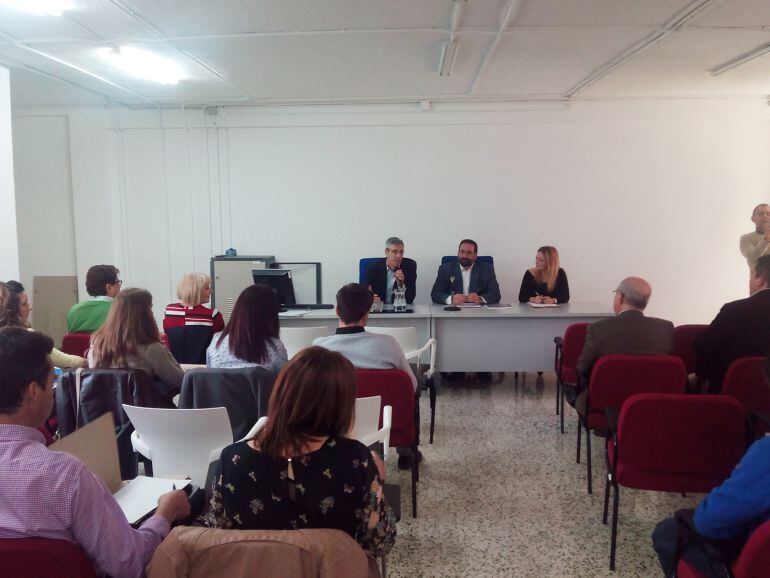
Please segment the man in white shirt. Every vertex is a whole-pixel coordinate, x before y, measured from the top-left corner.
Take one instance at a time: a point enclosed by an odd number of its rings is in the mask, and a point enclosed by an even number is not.
[[[755,226],[755,231],[742,235],[740,239],[740,249],[742,254],[747,260],[749,267],[753,270],[757,260],[762,256],[770,254],[770,206],[767,204],[759,204],[753,210],[751,219]]]
[[[500,292],[493,265],[477,261],[478,249],[477,243],[470,239],[465,239],[460,242],[457,260],[448,262],[440,266],[431,294],[432,302],[439,304],[450,304],[459,305],[465,303],[481,304],[485,303],[494,304],[500,302]]]

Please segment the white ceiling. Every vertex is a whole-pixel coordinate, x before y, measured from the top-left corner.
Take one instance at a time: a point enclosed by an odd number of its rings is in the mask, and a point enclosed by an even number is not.
[[[61,17],[29,15],[0,7],[0,64],[12,68],[12,98],[15,106],[71,105],[110,102],[134,106],[175,105],[212,105],[305,102],[496,101],[653,97],[672,98],[709,97],[764,97],[770,94],[770,54],[713,77],[710,70],[770,43],[770,0],[218,0],[75,0],[75,8]],[[95,55],[98,47],[130,45],[152,50],[178,62],[189,77],[173,87],[132,79],[110,68]],[[442,45],[454,37],[459,46],[451,76],[439,77],[438,68]]]

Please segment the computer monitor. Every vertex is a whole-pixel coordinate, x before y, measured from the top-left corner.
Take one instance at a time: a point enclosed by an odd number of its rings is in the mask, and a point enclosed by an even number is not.
[[[295,296],[291,274],[291,270],[269,269],[252,269],[252,275],[254,284],[264,284],[271,288],[276,294],[282,307],[296,304]]]

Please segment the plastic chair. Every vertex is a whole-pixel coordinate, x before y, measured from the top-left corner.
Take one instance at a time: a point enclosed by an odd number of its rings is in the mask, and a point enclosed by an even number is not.
[[[82,548],[74,543],[65,540],[41,538],[0,539],[0,561],[2,561],[2,569],[1,573],[4,578],[50,578],[54,576],[58,578],[97,578],[95,570]]]
[[[731,569],[733,578],[758,578],[767,576],[770,568],[770,521],[767,521],[753,531]],[[684,560],[679,560],[676,572],[677,578],[706,578],[694,569]]]
[[[745,450],[743,409],[736,400],[723,395],[697,395],[644,393],[630,396],[617,414],[617,409],[610,409],[607,413],[611,435],[606,444],[607,475],[605,481],[603,523],[607,523],[610,486],[614,489],[610,560],[610,569],[615,570],[619,492],[619,486],[650,491],[706,493],[723,482],[739,462]]]
[[[434,376],[435,372],[436,349],[437,343],[435,338],[431,338],[422,346],[418,348],[417,339],[417,331],[415,327],[380,327],[367,325],[366,330],[373,333],[389,335],[395,338],[403,350],[407,360],[415,360],[418,374],[418,383],[421,377],[428,388],[431,413],[429,443],[433,443],[435,419],[436,398],[437,394]],[[430,359],[428,369],[421,373],[421,356],[430,348]]]
[[[62,341],[61,351],[66,354],[84,357],[87,351],[90,347],[90,343],[91,333],[85,333],[80,332],[65,334]]]
[[[413,388],[411,378],[403,371],[396,369],[356,369],[357,377],[357,398],[381,396],[382,404],[392,406],[392,418],[390,436],[390,445],[398,447],[410,448],[412,455],[412,516],[417,517],[417,488],[416,484],[419,479],[418,446],[418,419],[416,394]],[[381,421],[380,428],[384,425]]]
[[[492,256],[477,256],[477,260],[493,266],[494,264],[494,260]],[[447,256],[443,256],[441,262],[442,265],[447,263],[458,259],[456,255],[449,255]]]
[[[286,348],[289,360],[299,351],[312,345],[313,340],[319,337],[323,337],[328,335],[329,331],[327,327],[312,327],[280,327],[280,339]]]
[[[366,278],[366,272],[368,268],[371,263],[378,260],[383,259],[383,257],[372,257],[368,258],[363,258],[359,260],[359,284],[364,285]]]
[[[556,412],[560,417],[560,431],[564,434],[564,384],[578,386],[580,379],[576,367],[579,356],[582,352],[586,337],[589,323],[574,323],[567,327],[563,337],[554,337],[555,349],[555,358],[554,362],[557,379],[556,388]]]
[[[382,410],[382,417],[380,413],[381,405],[381,396],[375,396],[364,398],[357,398],[355,404],[355,420],[353,428],[348,437],[359,441],[367,447],[379,442],[383,442],[383,459],[387,459],[391,426],[392,426],[392,406],[385,406]],[[383,427],[378,427],[381,419]]]
[[[708,325],[694,324],[675,326],[674,333],[674,345],[672,355],[680,358],[684,362],[686,371],[689,375],[695,371],[696,356],[693,345],[695,341],[708,327]]]
[[[218,459],[222,449],[234,442],[226,408],[192,409],[165,409],[145,408],[122,404],[135,429],[130,438],[135,451],[152,461],[153,475],[159,477],[189,477],[196,486],[205,487],[206,477],[210,463]]]
[[[614,354],[599,358],[593,368],[583,407],[577,407],[579,420],[577,443],[577,462],[580,462],[581,429],[585,429],[586,439],[587,467],[587,493],[592,494],[592,474],[590,437],[592,430],[605,434],[607,430],[606,408],[621,408],[626,399],[638,393],[657,393],[680,394],[685,392],[686,376],[684,365],[681,359],[671,356],[649,356]]]
[[[738,400],[744,408],[748,420],[751,426],[751,433],[754,438],[758,438],[764,435],[770,422],[770,386],[765,375],[764,367],[767,359],[760,356],[739,358],[732,362],[725,375],[722,385],[722,393]]]

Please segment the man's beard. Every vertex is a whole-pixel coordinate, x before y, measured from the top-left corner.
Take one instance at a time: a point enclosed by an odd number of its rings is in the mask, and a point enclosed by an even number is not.
[[[472,265],[473,261],[471,259],[467,258],[460,258],[459,263],[460,261],[461,266],[466,268]]]

